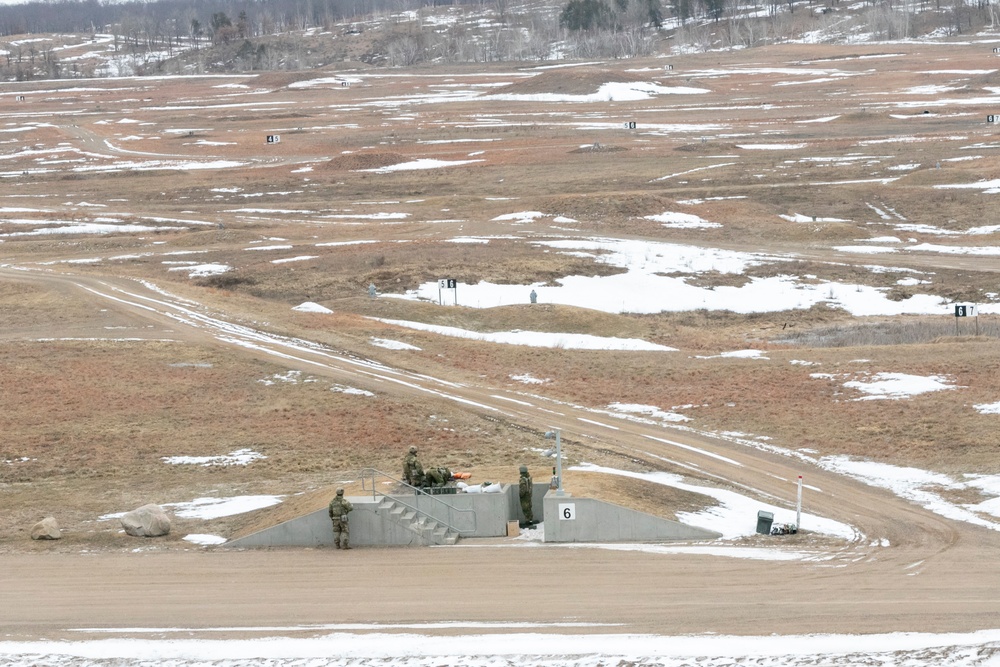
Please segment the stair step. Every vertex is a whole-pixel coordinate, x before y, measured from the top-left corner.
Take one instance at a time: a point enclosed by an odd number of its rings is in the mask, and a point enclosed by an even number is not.
[[[461,536],[455,531],[435,518],[422,514],[406,505],[384,495],[377,507],[381,511],[386,511],[392,520],[418,534],[429,543],[455,545]]]

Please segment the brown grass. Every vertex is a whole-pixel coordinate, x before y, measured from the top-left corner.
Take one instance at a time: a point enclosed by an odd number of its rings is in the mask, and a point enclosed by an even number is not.
[[[357,170],[373,169],[398,164],[407,160],[406,156],[398,153],[384,152],[372,152],[368,153],[354,153],[339,156],[330,160],[323,166],[327,169],[352,171]]]
[[[498,89],[498,93],[505,94],[531,95],[540,93],[585,95],[596,92],[603,84],[611,82],[646,82],[649,78],[635,73],[589,67],[575,67],[570,69],[547,71]]]
[[[205,107],[196,120],[184,110],[137,110],[151,135],[172,128],[199,128],[196,137],[235,145],[196,147],[185,133],[122,143],[138,127],[116,124],[135,91],[110,86],[84,102],[111,123],[45,127],[17,134],[25,145],[57,146],[64,142],[92,152],[106,140],[129,149],[258,161],[245,169],[80,174],[64,164],[53,173],[6,179],[0,205],[45,208],[32,225],[0,223],[0,233],[38,229],[51,220],[157,216],[207,221],[185,231],[127,235],[3,237],[0,261],[48,271],[46,262],[98,257],[97,264],[56,264],[56,270],[147,279],[240,320],[446,380],[500,386],[600,409],[615,401],[681,409],[697,428],[769,436],[775,444],[957,472],[996,472],[997,419],[971,407],[996,401],[997,327],[984,315],[979,338],[966,321],[956,337],[953,318],[854,318],[826,306],[764,314],[699,311],[638,316],[527,302],[528,285],[572,275],[609,275],[620,269],[529,243],[575,232],[801,255],[798,261],[763,264],[740,276],[706,273],[689,282],[717,288],[786,273],[882,288],[898,301],[917,293],[985,303],[995,300],[996,267],[972,257],[850,256],[831,248],[886,234],[935,244],[994,245],[994,239],[897,230],[868,206],[894,210],[908,222],[957,232],[998,223],[994,199],[975,190],[938,190],[933,185],[970,183],[1000,175],[1000,157],[967,147],[994,140],[980,117],[995,110],[970,106],[969,116],[898,114],[884,93],[927,83],[926,59],[918,46],[894,45],[892,66],[874,76],[871,61],[846,58],[880,48],[789,45],[748,51],[684,56],[660,83],[708,87],[706,95],[566,107],[535,102],[416,105],[411,115],[365,104],[373,99],[432,93],[441,77],[383,77],[344,90],[286,89],[314,72],[248,76],[248,85],[271,88],[267,101],[295,103],[262,113]],[[26,548],[25,529],[44,514],[58,512],[70,535],[65,547],[123,548],[129,543],[94,517],[152,500],[181,501],[208,494],[310,492],[260,516],[213,521],[198,532],[243,530],[325,502],[329,489],[369,465],[393,471],[408,444],[419,444],[428,461],[511,482],[522,459],[540,476],[549,463],[533,454],[539,434],[432,401],[404,401],[382,392],[372,399],[333,393],[327,381],[267,386],[258,381],[288,369],[231,351],[172,341],[172,332],[90,304],[72,289],[48,291],[17,279],[0,281],[0,360],[4,369],[0,411],[0,486],[8,509],[0,520],[0,549]],[[678,348],[674,353],[600,353],[494,345],[387,326],[370,317],[412,320],[482,331],[529,330],[640,338]],[[456,80],[472,84],[510,83],[501,92],[591,93],[607,81],[651,80],[651,75],[626,71],[663,64],[654,60],[552,71],[525,80],[505,65],[455,69]],[[467,284],[485,281],[526,286],[524,305],[480,309],[366,297],[368,283],[395,294],[447,275]],[[960,388],[899,401],[860,401],[842,382],[882,371],[948,376]],[[688,72],[734,64],[778,66],[824,59],[858,75],[830,85],[775,86],[789,77],[769,74],[702,79]],[[590,475],[572,483],[645,510],[686,508],[704,502],[658,487]],[[179,99],[230,100],[209,80],[157,80],[143,92],[144,106],[165,107]],[[247,468],[166,466],[160,456],[224,454],[246,446],[269,456]],[[482,162],[462,168],[377,174],[355,171],[420,158],[463,159],[480,150]],[[666,211],[684,211],[724,225],[721,229],[675,230],[642,218]],[[163,261],[225,262],[236,268],[223,279],[190,280]],[[956,68],[980,66],[980,47],[956,45],[934,51]],[[571,459],[646,468],[576,444],[569,445]],[[706,358],[745,347],[764,350],[769,360]],[[526,224],[494,220],[503,213],[539,210],[548,216]],[[391,351],[370,345],[373,335],[408,342],[420,351]],[[637,131],[580,129],[595,117],[612,125],[636,119]],[[62,112],[65,100],[35,96],[32,113]],[[333,316],[293,312],[289,308],[308,299],[330,307]],[[4,170],[36,168],[35,157],[11,151]],[[773,151],[739,149],[748,143],[805,143],[805,148]],[[845,219],[839,223],[790,223],[777,216],[794,214]],[[719,129],[658,131],[652,127],[708,123]],[[401,220],[332,217],[405,212]],[[449,238],[494,236],[488,244],[454,244]],[[525,372],[548,382],[523,386],[510,378]],[[914,288],[895,284],[909,274],[931,281]],[[250,253],[248,247],[281,243],[292,249]],[[864,267],[875,262],[901,269],[877,274]],[[277,131],[284,141],[268,148],[261,138]],[[285,265],[272,260],[303,255],[316,258]],[[922,165],[908,173],[889,169],[908,162]],[[375,240],[374,244],[333,246],[316,244]],[[828,115],[840,116],[830,123],[799,123]],[[77,206],[78,202],[107,203],[107,209]],[[595,144],[622,150],[580,150]],[[866,159],[817,162],[850,155]],[[314,171],[293,173],[305,161]]]

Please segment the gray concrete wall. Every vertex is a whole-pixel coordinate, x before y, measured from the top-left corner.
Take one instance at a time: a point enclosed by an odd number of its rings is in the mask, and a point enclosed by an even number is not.
[[[399,495],[394,498],[420,510],[430,516],[459,530],[462,537],[493,537],[506,535],[506,523],[509,516],[507,496],[512,488],[508,485],[502,485],[501,493],[481,494],[458,493],[453,495]],[[516,496],[516,486],[514,492]]]
[[[621,507],[594,499],[555,495],[546,484],[535,484],[533,490],[535,519],[541,521],[545,516],[545,542],[643,542],[719,538],[719,534]],[[460,494],[432,497],[408,495],[395,497],[457,527],[469,530],[462,537],[505,537],[507,520],[523,520],[516,485],[504,485],[503,492],[495,494]],[[424,538],[387,516],[388,512],[377,508],[382,499],[363,496],[349,498],[355,508],[350,517],[350,541],[353,546],[423,546],[429,544]],[[333,546],[332,525],[325,508],[229,542],[225,546],[240,548],[295,546],[302,547]],[[574,519],[560,518],[560,504],[572,506]],[[476,511],[475,531],[470,516],[456,512],[458,508]]]
[[[507,520],[517,516],[510,514],[511,487],[505,484],[502,492],[490,494],[420,495],[399,495],[394,498],[420,510],[430,516],[461,530],[462,537],[506,537]],[[388,512],[378,509],[381,498],[374,500],[371,496],[349,497],[354,509],[350,515],[350,543],[354,546],[421,546],[429,543],[420,536],[387,516]],[[333,546],[333,532],[326,508],[226,543],[232,547]],[[516,487],[513,487],[514,506],[518,508]],[[472,510],[475,514],[464,512],[458,510]]]
[[[549,491],[544,498],[545,516],[549,518],[545,523],[545,542],[641,542],[700,539],[716,539],[722,536],[718,533],[698,528],[629,509],[594,499],[573,497],[569,495],[557,496],[555,491]],[[567,508],[572,518],[566,518]]]
[[[228,547],[245,548],[294,546],[304,547],[333,546],[333,532],[328,510],[325,508],[226,543]],[[422,546],[428,544],[419,535],[386,518],[383,512],[378,512],[378,503],[369,496],[348,498],[355,508],[350,514],[350,545],[355,546]]]

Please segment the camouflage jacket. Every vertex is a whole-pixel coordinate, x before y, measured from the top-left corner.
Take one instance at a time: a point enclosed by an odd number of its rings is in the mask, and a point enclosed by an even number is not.
[[[340,520],[340,516],[346,516],[353,508],[352,504],[343,497],[336,495],[329,505],[329,515],[332,520]]]
[[[417,482],[421,481],[424,475],[424,471],[420,463],[415,454],[410,453],[404,458],[403,472],[404,480]]]
[[[431,468],[426,471],[425,480],[433,485],[442,486],[446,484],[451,478],[451,471],[446,468]]]
[[[519,484],[519,497],[522,499],[531,498],[533,489],[533,483],[530,475],[525,474],[520,477]]]

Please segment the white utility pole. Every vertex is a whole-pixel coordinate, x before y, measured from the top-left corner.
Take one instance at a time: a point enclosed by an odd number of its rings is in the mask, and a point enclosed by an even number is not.
[[[802,495],[802,489],[803,479],[801,474],[798,477],[796,518],[796,530],[798,533],[801,529],[801,517]]]
[[[545,433],[545,438],[550,439],[554,437],[556,441],[556,470],[557,486],[556,495],[560,496],[564,495],[562,481],[562,467],[561,444],[561,429],[556,429],[553,431],[549,431]]]

